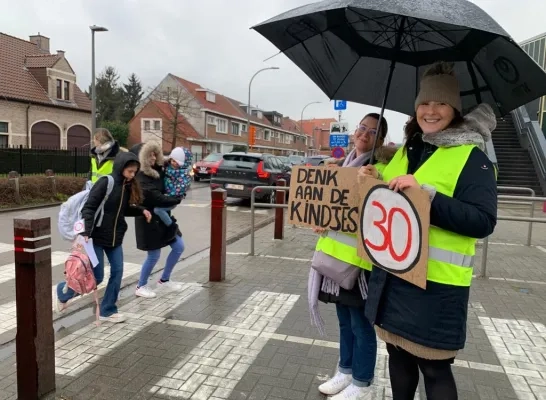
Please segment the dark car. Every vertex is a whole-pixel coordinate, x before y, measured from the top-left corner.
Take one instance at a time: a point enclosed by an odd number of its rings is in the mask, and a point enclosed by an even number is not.
[[[312,156],[304,158],[304,165],[309,166],[320,166],[324,165],[324,161],[330,157],[323,155],[315,155],[317,156]]]
[[[211,180],[211,189],[222,188],[226,190],[228,197],[246,199],[250,199],[252,189],[257,186],[275,186],[278,179],[286,179],[289,169],[275,156],[269,154],[253,153],[233,152],[224,155],[215,175]],[[272,201],[274,197],[272,191],[256,189],[256,200],[265,201]]]
[[[193,164],[192,169],[193,171],[194,181],[198,182],[202,179],[208,179],[216,173],[218,166],[222,160],[222,153],[211,153],[202,160],[197,162]]]

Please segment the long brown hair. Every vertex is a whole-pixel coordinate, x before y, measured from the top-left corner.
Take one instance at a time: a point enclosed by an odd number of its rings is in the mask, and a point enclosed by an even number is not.
[[[143,196],[141,186],[136,177],[130,181],[131,189],[129,204],[132,205],[140,205],[143,199]],[[140,163],[136,161],[130,161],[125,165],[124,169],[135,166],[140,170]]]
[[[411,119],[406,125],[404,130],[405,134],[406,141],[404,145],[404,151],[407,151],[409,144],[413,138],[417,135],[422,133],[422,129],[420,127],[418,123],[416,114],[414,114]],[[458,110],[454,109],[454,117],[446,129],[452,128],[457,126],[463,123],[464,119],[462,115]]]
[[[387,135],[388,131],[388,125],[387,121],[385,117],[381,117],[379,113],[368,113],[368,114],[364,116],[360,122],[361,124],[366,118],[370,117],[373,118],[377,120],[379,125],[379,130],[378,134],[379,134],[378,140],[384,140]],[[379,123],[380,119],[381,118],[381,122]]]

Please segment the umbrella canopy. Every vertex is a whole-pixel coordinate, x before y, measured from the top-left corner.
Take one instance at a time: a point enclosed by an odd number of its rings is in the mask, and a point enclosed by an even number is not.
[[[455,62],[455,72],[459,80],[464,111],[482,102],[490,104],[498,116],[503,116],[514,109],[546,94],[546,74],[491,17],[476,5],[464,0],[326,0],[289,11],[253,27],[291,59],[331,99],[346,100],[390,109],[410,115],[414,115],[414,101],[418,93],[420,77],[427,66],[437,61]],[[385,105],[385,88],[390,84],[388,100]]]

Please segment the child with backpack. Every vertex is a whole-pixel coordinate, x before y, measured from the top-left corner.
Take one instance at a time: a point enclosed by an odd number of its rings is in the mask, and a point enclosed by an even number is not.
[[[91,289],[102,282],[104,278],[104,254],[108,259],[110,266],[110,275],[99,311],[99,320],[116,323],[123,322],[126,318],[119,313],[116,304],[120,290],[123,273],[123,255],[122,244],[127,227],[125,216],[144,216],[149,223],[152,217],[149,211],[139,205],[142,199],[141,189],[138,183],[134,178],[140,168],[140,163],[135,155],[129,152],[120,152],[115,158],[112,172],[109,177],[102,177],[95,182],[88,193],[85,203],[81,211],[81,217],[83,221],[83,229],[80,233],[86,243],[92,241],[93,248],[99,263],[92,269],[95,282],[88,283],[92,278],[89,273],[90,267],[89,258],[76,246],[65,265],[66,280],[57,285],[57,310],[63,312],[68,301],[79,294],[86,293]]]
[[[165,194],[167,196],[181,198],[185,198],[186,194],[190,187],[192,179],[190,174],[192,159],[192,153],[187,149],[182,147],[174,148],[168,158],[165,168],[165,176],[164,180]],[[153,210],[155,215],[157,215],[166,226],[170,226],[172,222],[169,212],[177,206],[173,206],[171,207],[155,207]]]

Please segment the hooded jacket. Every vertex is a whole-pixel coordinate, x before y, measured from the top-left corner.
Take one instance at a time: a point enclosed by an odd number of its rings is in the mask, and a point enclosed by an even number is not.
[[[445,129],[434,138],[419,134],[406,143],[408,162],[407,174],[413,174],[440,147],[448,147],[466,144],[478,145],[471,152],[460,174],[452,198],[441,193],[436,193],[431,204],[430,224],[449,231],[472,238],[484,238],[493,232],[497,219],[497,192],[495,170],[487,156],[482,150],[496,124],[495,116],[489,106],[481,105],[464,118],[464,122],[458,127]],[[399,337],[411,347],[411,342],[433,349],[455,351],[463,348],[466,340],[466,326],[470,287],[454,286],[428,281],[426,291],[378,268],[373,268],[369,283],[369,289],[365,312],[369,320],[383,330]],[[413,348],[400,345],[406,350],[411,352]]]
[[[114,159],[113,170],[110,175],[114,178],[114,186],[104,206],[104,214],[101,226],[99,227],[94,226],[95,222],[95,214],[106,194],[108,183],[107,179],[103,178],[98,180],[92,187],[87,200],[81,212],[85,225],[85,230],[82,236],[87,236],[93,239],[93,243],[100,246],[109,248],[121,245],[127,228],[127,224],[125,220],[125,216],[133,216],[142,215],[144,208],[139,206],[129,206],[132,182],[125,179],[122,174],[124,169],[129,162],[134,161],[139,162],[135,154],[122,152]]]
[[[171,215],[173,223],[170,227],[166,227],[152,211],[156,207],[173,207],[180,203],[181,198],[166,196],[164,183],[165,177],[163,151],[160,143],[155,141],[148,141],[148,142],[137,144],[130,149],[130,152],[138,156],[141,166],[141,168],[136,178],[139,182],[141,186],[143,194],[143,206],[152,213],[152,219],[151,223],[147,223],[144,217],[139,217],[135,218],[135,226],[137,246],[138,250],[148,251],[160,249],[170,244],[176,239],[176,235],[182,236],[176,224],[176,219]],[[149,160],[151,153],[156,153],[156,162],[152,165]]]

